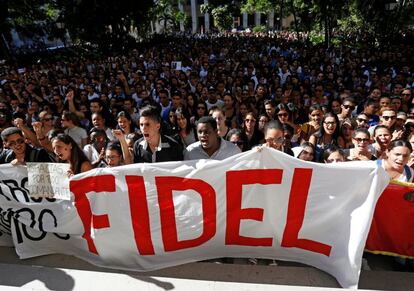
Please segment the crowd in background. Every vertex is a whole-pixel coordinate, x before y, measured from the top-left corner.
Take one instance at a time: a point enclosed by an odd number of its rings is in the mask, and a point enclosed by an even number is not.
[[[27,162],[66,162],[70,164],[70,176],[97,167],[112,167],[133,163],[208,158],[221,160],[238,153],[267,146],[306,161],[328,163],[349,161],[376,160],[389,174],[391,179],[411,182],[413,178],[414,112],[412,88],[413,84],[413,47],[396,45],[387,49],[335,47],[329,49],[308,45],[286,35],[231,35],[201,38],[178,37],[161,42],[155,46],[132,49],[128,54],[90,59],[74,58],[71,62],[38,63],[26,68],[2,67],[3,74],[0,78],[0,163],[23,164]]]

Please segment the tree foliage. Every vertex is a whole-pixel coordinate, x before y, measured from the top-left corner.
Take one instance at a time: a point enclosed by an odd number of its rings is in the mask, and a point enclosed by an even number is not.
[[[34,40],[47,36],[65,41],[68,32],[73,42],[88,42],[99,45],[102,50],[118,50],[135,41],[136,37],[146,38],[151,30],[151,23],[157,21],[163,25],[165,33],[170,29],[177,29],[180,21],[187,21],[184,13],[178,10],[178,2],[183,0],[142,0],[138,1],[116,0],[0,0],[0,29],[3,36],[0,41],[1,49],[8,47],[2,40],[9,37],[11,29],[15,30],[21,35]],[[398,32],[413,24],[414,20],[414,0],[372,0],[368,1],[360,0],[209,0],[209,5],[201,5],[202,13],[207,12],[212,15],[216,27],[222,30],[231,29],[233,21],[232,17],[244,12],[250,13],[259,12],[266,14],[273,10],[280,19],[289,15],[294,15],[295,30],[320,33],[324,34],[325,43],[329,45],[332,38],[339,32],[346,35],[353,35],[368,36],[378,44],[387,44],[398,36]]]

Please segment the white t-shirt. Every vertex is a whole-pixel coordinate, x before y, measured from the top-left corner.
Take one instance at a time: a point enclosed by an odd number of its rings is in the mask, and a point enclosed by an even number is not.
[[[64,130],[64,133],[70,136],[78,144],[81,149],[82,147],[82,139],[86,139],[88,136],[86,130],[80,127],[75,127],[71,129],[68,128]]]

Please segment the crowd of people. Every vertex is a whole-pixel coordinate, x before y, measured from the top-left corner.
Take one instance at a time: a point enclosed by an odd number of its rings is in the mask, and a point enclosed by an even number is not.
[[[4,67],[0,85],[0,128],[2,141],[0,145],[0,163],[23,164],[27,162],[65,162],[70,164],[70,176],[98,167],[114,167],[130,163],[175,161],[201,158],[221,160],[244,151],[267,146],[306,161],[324,163],[352,161],[375,160],[389,173],[391,179],[409,182],[413,181],[414,109],[412,89],[414,84],[412,67],[413,61],[412,47],[402,45],[379,49],[361,46],[360,48],[339,47],[325,48],[311,45],[280,35],[231,35],[203,38],[178,37],[150,46],[132,49],[128,54],[91,59],[74,59],[70,62],[39,63],[18,71],[17,67]]]

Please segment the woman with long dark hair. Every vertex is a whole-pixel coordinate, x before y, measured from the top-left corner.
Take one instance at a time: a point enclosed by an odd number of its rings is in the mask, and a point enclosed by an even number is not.
[[[53,150],[59,162],[69,163],[70,167],[68,175],[72,176],[92,169],[92,165],[82,150],[77,144],[69,135],[65,134],[59,134],[52,139],[52,144]]]
[[[191,118],[191,124],[195,125],[198,119],[204,116],[206,116],[208,115],[207,106],[205,102],[200,100],[198,100],[196,104],[196,112],[194,116],[192,117]]]
[[[198,140],[196,132],[190,121],[190,117],[187,111],[182,111],[181,109],[177,109],[175,112],[175,122],[177,130],[178,131],[176,137],[177,141],[181,143],[182,144],[184,148]]]
[[[133,133],[136,131],[136,127],[129,113],[125,111],[122,111],[117,114],[117,124],[116,128],[119,129],[121,129],[124,134],[126,135],[132,133]]]
[[[309,142],[315,146],[316,152],[316,161],[319,161],[322,156],[323,150],[330,146],[334,145],[343,148],[344,144],[343,138],[340,135],[339,125],[339,121],[337,115],[331,112],[327,112],[322,119],[321,125],[319,131],[315,133],[309,138]]]
[[[243,124],[243,131],[247,138],[247,142],[245,146],[245,150],[249,150],[254,146],[260,144],[262,144],[264,140],[264,134],[258,128],[257,118],[253,112],[248,112],[245,117]]]

